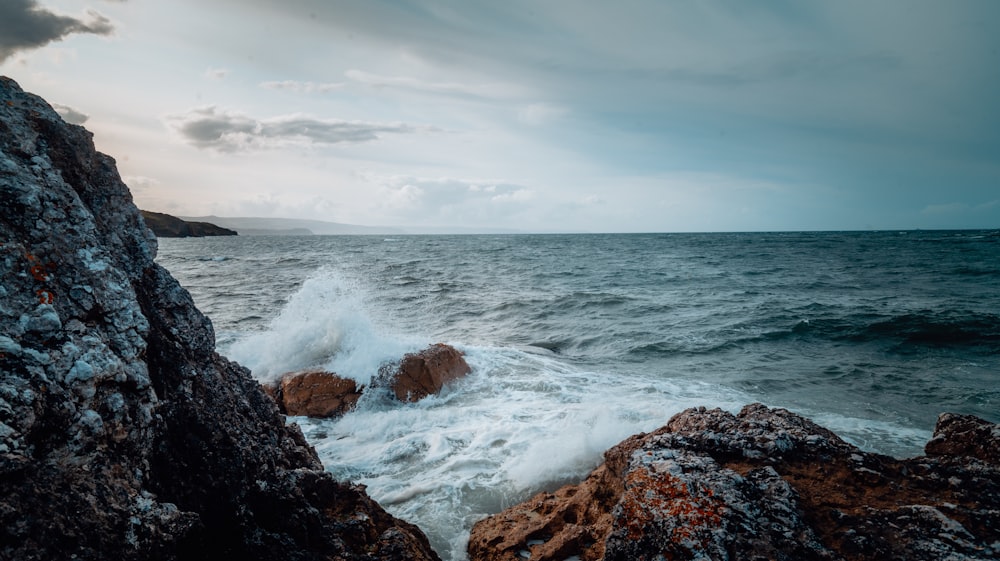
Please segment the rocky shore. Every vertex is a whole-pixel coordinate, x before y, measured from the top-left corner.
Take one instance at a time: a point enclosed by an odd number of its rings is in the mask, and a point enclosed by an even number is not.
[[[468,553],[473,561],[578,559],[582,560],[725,559],[750,560],[984,560],[1000,558],[1000,427],[974,417],[941,415],[925,456],[904,460],[863,452],[821,426],[788,411],[753,404],[734,415],[720,410],[690,409],[675,416],[666,426],[652,433],[633,436],[605,453],[605,462],[582,483],[539,495],[477,523],[472,530]]]
[[[246,369],[216,354],[212,323],[196,309],[189,294],[154,260],[157,246],[109,156],[97,153],[87,130],[64,122],[45,102],[2,77],[0,89],[0,560],[94,559],[153,560],[438,560],[421,530],[386,513],[359,485],[333,480],[296,427],[282,414],[349,415],[363,389],[330,373],[306,372],[284,377],[265,392]],[[822,427],[789,411],[753,404],[735,415],[721,410],[689,409],[652,433],[633,436],[604,453],[605,462],[580,483],[539,495],[476,523],[467,549],[472,560],[651,560],[655,559],[750,560],[983,560],[1000,558],[1000,426],[973,417],[943,414],[922,457],[900,460],[859,450]],[[373,379],[402,402],[417,400],[468,373],[468,366],[454,348],[436,345],[389,366]]]
[[[157,246],[110,157],[95,152],[90,132],[64,122],[49,105],[5,77],[0,80],[0,412],[0,560],[90,559],[187,560],[437,559],[420,529],[387,515],[359,486],[336,481],[327,473],[297,427],[289,425],[247,370],[216,354],[212,324],[195,307],[187,291],[153,261]]]

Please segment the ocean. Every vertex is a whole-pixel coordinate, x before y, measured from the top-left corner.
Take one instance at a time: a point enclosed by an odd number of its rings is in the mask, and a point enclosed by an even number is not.
[[[323,367],[367,384],[382,364],[439,341],[464,351],[474,372],[435,396],[414,404],[397,403],[377,391],[365,393],[356,410],[338,420],[295,419],[335,477],[366,484],[369,494],[395,515],[421,526],[443,559],[461,560],[472,523],[539,492],[580,480],[601,462],[602,452],[632,434],[658,428],[679,411],[692,406],[720,407],[734,412],[751,401],[787,408],[809,417],[863,449],[900,457],[919,455],[940,412],[972,414],[1000,423],[1000,231],[906,231],[876,232],[571,235],[229,237],[160,240],[158,260],[186,287],[215,326],[219,352],[247,366],[262,381],[302,367]]]

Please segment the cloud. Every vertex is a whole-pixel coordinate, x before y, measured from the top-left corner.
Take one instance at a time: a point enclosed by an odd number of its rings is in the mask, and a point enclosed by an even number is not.
[[[81,125],[85,123],[89,118],[89,116],[71,107],[64,105],[54,103],[52,106],[55,111],[67,122],[72,124]]]
[[[565,107],[547,103],[534,103],[523,107],[518,112],[518,120],[523,123],[530,125],[543,125],[569,113]]]
[[[1000,207],[1000,200],[992,200],[987,202],[975,205],[962,202],[957,202],[927,205],[920,211],[924,216],[946,215],[973,212],[988,212],[996,208]]]
[[[458,179],[449,177],[435,178],[426,178],[411,176],[387,176],[367,175],[362,178],[378,185],[378,206],[380,212],[406,218],[411,222],[424,222],[428,224],[477,224],[490,227],[502,225],[505,221],[529,208],[528,203],[535,198],[535,191],[526,186],[504,181]]]
[[[378,140],[382,134],[406,134],[435,130],[428,127],[419,127],[401,123],[384,123],[327,119],[319,119],[301,115],[288,115],[259,120],[237,112],[227,111],[210,106],[191,110],[184,114],[170,115],[165,118],[166,124],[185,141],[199,148],[208,148],[223,152],[233,152],[263,148],[272,148],[288,145],[356,143]]]
[[[207,68],[203,74],[203,76],[207,78],[217,80],[221,80],[226,78],[230,72],[228,69],[218,68],[213,68]]]
[[[73,33],[87,33],[101,35],[110,35],[114,29],[109,19],[94,10],[87,10],[85,19],[80,19],[69,16],[57,14],[40,6],[36,0],[3,0],[0,4],[0,63],[19,51],[41,47],[51,42],[59,40]]]
[[[279,90],[286,90],[298,93],[312,94],[313,93],[327,93],[343,89],[344,83],[320,83],[289,80],[283,81],[268,81],[260,83],[259,87],[266,89]]]
[[[956,202],[952,203],[928,205],[920,212],[924,215],[934,215],[951,214],[965,212],[970,209],[969,205],[964,203]]]
[[[526,94],[522,88],[509,84],[494,83],[490,84],[469,84],[454,82],[434,82],[421,80],[411,77],[379,75],[353,69],[345,72],[345,76],[355,82],[375,88],[386,88],[401,89],[430,94],[495,99],[520,97]]]
[[[341,205],[327,198],[317,196],[301,198],[292,193],[286,192],[279,193],[272,192],[264,193],[257,193],[250,196],[242,194],[224,201],[211,204],[208,208],[208,212],[222,216],[242,216],[283,218],[288,217],[314,217],[318,219],[328,220],[342,209]]]
[[[132,192],[141,191],[146,191],[160,184],[160,181],[156,179],[139,175],[132,175],[130,176],[123,176],[122,180],[129,188]]]

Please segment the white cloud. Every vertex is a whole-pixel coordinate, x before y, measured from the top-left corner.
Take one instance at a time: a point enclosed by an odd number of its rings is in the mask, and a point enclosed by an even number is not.
[[[259,120],[240,113],[211,106],[193,109],[183,114],[170,115],[165,118],[166,124],[186,142],[200,148],[208,148],[223,152],[233,152],[290,145],[310,145],[365,142],[377,140],[383,134],[408,134],[436,130],[429,127],[419,127],[401,123],[385,123],[316,118],[296,114],[279,116]]]
[[[502,192],[490,198],[491,202],[496,203],[521,203],[529,201],[534,198],[534,191],[524,188],[523,188]]]
[[[479,224],[485,226],[498,226],[528,208],[528,202],[535,198],[535,192],[528,187],[504,181],[474,180],[445,177],[437,178],[425,178],[409,176],[386,176],[368,175],[363,177],[366,181],[378,185],[378,206],[380,211],[411,219],[411,223],[462,225]]]
[[[530,125],[541,125],[546,124],[567,114],[569,110],[563,106],[547,103],[533,103],[522,107],[518,111],[518,120],[523,123]]]
[[[52,106],[55,111],[67,122],[72,124],[81,125],[85,123],[89,119],[89,115],[83,113],[71,107],[61,104],[53,103]]]
[[[260,83],[259,87],[266,89],[279,90],[286,90],[298,93],[312,94],[313,93],[327,93],[343,89],[345,85],[344,83],[320,83],[305,81],[283,80],[285,81],[268,81]]]
[[[229,74],[230,70],[222,68],[215,68],[209,67],[204,71],[203,76],[206,78],[214,80],[222,80],[226,78]]]
[[[122,177],[123,182],[128,186],[131,191],[145,191],[159,185],[161,183],[156,179],[139,175],[128,175]]]
[[[514,85],[501,83],[481,84],[471,84],[455,82],[435,82],[400,76],[384,76],[353,69],[346,72],[345,76],[355,82],[375,88],[401,89],[430,94],[498,99],[521,97],[527,93],[524,89]]]
[[[251,217],[297,217],[304,218],[308,217],[326,220],[332,218],[341,206],[325,197],[317,196],[299,196],[295,194],[267,192],[259,193],[243,198],[234,198],[212,204],[209,209],[210,213],[222,216]]]

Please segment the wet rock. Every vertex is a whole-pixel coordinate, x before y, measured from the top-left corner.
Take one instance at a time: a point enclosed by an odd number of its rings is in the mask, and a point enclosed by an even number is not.
[[[558,560],[575,557],[588,561],[603,559],[815,559],[884,560],[994,559],[1000,556],[1000,464],[964,455],[938,456],[900,460],[861,451],[822,427],[788,411],[753,404],[734,415],[720,410],[690,409],[679,414],[654,433],[633,436],[606,452],[605,462],[581,483],[537,496],[477,523],[472,530],[469,546],[470,560]],[[944,415],[938,432],[998,431],[998,427],[977,419],[956,420]]]
[[[283,374],[278,381],[263,385],[265,392],[274,399],[282,413],[295,416],[324,417],[340,416],[352,409],[360,398],[363,387],[359,388],[354,380],[340,377],[332,373],[315,370],[306,370]]]
[[[42,99],[22,91],[11,79],[0,78],[0,539],[0,559],[37,560],[49,559],[196,560],[243,559],[308,560],[331,559],[437,559],[421,531],[387,514],[358,487],[333,480],[297,427],[289,425],[245,369],[216,354],[213,327],[175,280],[153,261],[157,240],[145,226],[110,157],[95,152],[90,134],[82,127],[66,124]]]
[[[401,401],[415,402],[425,397],[439,393],[445,384],[467,375],[471,370],[460,351],[448,345],[439,343],[433,345],[422,351],[405,355],[398,365],[389,365],[381,369],[373,385],[389,387],[395,397]]]
[[[1000,430],[998,426],[973,416],[945,413],[939,416],[932,439],[925,445],[925,453],[930,456],[952,456],[959,457],[964,456],[973,457],[991,464],[1000,464]]]

